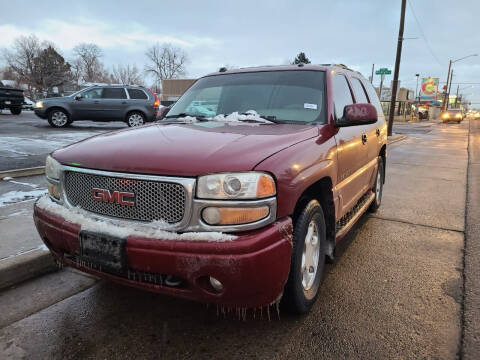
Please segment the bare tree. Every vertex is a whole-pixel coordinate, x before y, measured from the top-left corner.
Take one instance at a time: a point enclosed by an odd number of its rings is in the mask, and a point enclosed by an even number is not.
[[[86,82],[98,82],[102,77],[103,79],[104,71],[103,65],[100,60],[103,55],[102,51],[97,45],[90,43],[83,43],[76,46],[73,51],[76,56],[73,62],[79,66],[80,71],[81,75],[81,79]]]
[[[186,71],[185,67],[188,60],[188,56],[182,49],[169,44],[160,44],[158,43],[147,49],[146,55],[149,61],[149,62],[145,67],[145,72],[155,77],[157,84],[161,84],[161,80],[168,79],[177,78],[180,76],[185,75]]]
[[[28,86],[29,93],[31,94],[34,86],[35,68],[35,64],[34,60],[39,54],[42,49],[41,43],[37,37],[33,34],[28,36],[21,36],[15,39],[14,43],[11,50],[4,50],[3,56],[9,68],[10,68],[17,74],[17,81],[24,83]]]
[[[132,84],[143,85],[143,79],[140,72],[135,64],[133,65],[128,64],[123,66],[121,65],[113,66],[113,77],[116,83],[127,84]]]

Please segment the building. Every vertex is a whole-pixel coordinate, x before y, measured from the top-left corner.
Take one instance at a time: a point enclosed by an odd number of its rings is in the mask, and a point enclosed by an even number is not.
[[[195,79],[168,79],[166,80],[162,80],[162,88],[161,101],[162,105],[169,105],[174,102],[178,100],[183,93],[197,80]]]

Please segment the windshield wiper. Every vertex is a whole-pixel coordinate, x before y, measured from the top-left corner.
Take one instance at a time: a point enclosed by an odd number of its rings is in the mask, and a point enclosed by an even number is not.
[[[166,119],[177,118],[188,117],[192,117],[199,121],[208,121],[207,117],[203,115],[194,115],[186,113],[179,113],[181,114],[172,115],[168,115],[164,118]]]

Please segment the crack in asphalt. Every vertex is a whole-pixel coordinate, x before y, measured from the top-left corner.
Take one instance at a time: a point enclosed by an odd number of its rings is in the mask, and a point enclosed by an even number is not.
[[[391,218],[383,217],[374,215],[370,215],[371,218],[373,218],[387,221],[405,224],[416,226],[424,227],[428,228],[441,230],[455,232],[463,234],[465,233],[465,231],[454,229],[435,226],[431,225],[415,223],[413,222]]]

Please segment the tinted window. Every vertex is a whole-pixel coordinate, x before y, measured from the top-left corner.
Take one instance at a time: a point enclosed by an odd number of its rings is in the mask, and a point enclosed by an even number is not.
[[[357,103],[368,103],[368,99],[364,89],[359,79],[355,78],[350,78],[351,80],[351,84],[354,91],[356,102]]]
[[[88,90],[82,93],[82,96],[87,99],[98,99],[102,97],[102,88],[93,88],[95,89]]]
[[[333,79],[333,96],[335,107],[335,114],[337,119],[341,119],[343,116],[344,107],[347,105],[353,104],[353,100],[350,89],[348,85],[347,81],[344,75],[335,75]]]
[[[132,99],[148,99],[148,97],[145,93],[145,92],[139,89],[128,89],[129,97]]]
[[[269,116],[274,116],[277,121],[300,123],[315,121],[325,123],[324,91],[325,87],[324,82],[325,73],[321,71],[266,71],[262,72],[241,73],[210,76],[199,79],[181,98],[171,109],[168,116],[174,116],[181,113],[210,117],[220,114],[229,114],[233,112],[243,113],[252,110],[262,115]]]
[[[122,88],[104,88],[103,91],[102,97],[106,99],[126,99],[126,94],[124,89]]]
[[[370,103],[376,107],[379,116],[383,115],[383,110],[376,91],[371,84],[372,83],[367,82],[363,82],[369,98],[370,99]]]

